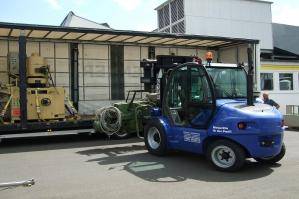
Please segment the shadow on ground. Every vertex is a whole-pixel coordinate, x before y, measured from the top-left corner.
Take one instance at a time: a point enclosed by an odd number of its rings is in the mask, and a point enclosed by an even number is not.
[[[105,135],[101,135],[95,136],[97,135],[79,134],[75,134],[73,135],[61,135],[57,136],[39,137],[18,138],[10,139],[4,139],[0,144],[0,154],[14,153],[27,152],[39,151],[56,150],[64,149],[79,148],[89,147],[102,146],[118,144],[135,143],[141,140],[136,138],[132,138],[125,140],[118,140],[108,139]]]
[[[79,154],[90,156],[97,155],[104,156],[101,158],[91,159],[86,162],[96,162],[100,165],[108,166],[108,170],[117,170],[122,169],[144,180],[152,182],[179,182],[191,179],[200,181],[215,182],[230,182],[251,180],[261,178],[270,175],[274,170],[268,166],[252,161],[247,161],[245,166],[241,171],[234,173],[228,173],[216,171],[208,162],[204,157],[196,155],[179,152],[174,152],[164,157],[157,157],[150,154],[145,151],[145,147],[140,145],[134,145],[121,147],[101,149],[95,149],[76,152]],[[278,163],[276,166],[280,166]]]

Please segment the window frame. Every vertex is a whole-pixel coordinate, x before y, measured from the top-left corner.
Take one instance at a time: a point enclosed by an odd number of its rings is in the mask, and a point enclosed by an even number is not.
[[[275,76],[273,72],[261,72],[260,75],[260,83],[261,91],[274,91],[275,89],[274,78],[275,80],[274,76]],[[263,80],[262,79],[262,74],[272,75],[272,89],[263,89],[262,84]]]
[[[292,72],[279,72],[278,75],[278,81],[279,87],[279,91],[284,91],[282,92],[289,91],[294,91],[294,73]],[[281,89],[281,75],[283,75],[284,74],[288,74],[292,76],[291,87],[291,89],[287,90],[285,90]]]

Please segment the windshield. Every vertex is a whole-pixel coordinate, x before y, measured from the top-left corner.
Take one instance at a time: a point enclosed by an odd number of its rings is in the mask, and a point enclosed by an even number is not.
[[[231,68],[213,67],[209,67],[211,68],[207,68],[207,70],[212,79],[214,83],[216,97],[219,98],[246,98],[247,96],[247,78],[245,70],[241,68]]]

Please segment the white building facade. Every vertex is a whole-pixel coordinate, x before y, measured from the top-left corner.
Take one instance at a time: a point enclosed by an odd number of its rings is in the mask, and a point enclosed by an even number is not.
[[[195,35],[203,35],[239,38],[255,39],[260,40],[261,48],[263,50],[273,50],[272,24],[271,2],[256,0],[168,0],[157,8],[156,8],[158,15],[158,31],[162,32],[181,33]]]
[[[286,115],[286,105],[299,105],[299,27],[293,27],[280,24],[273,24],[271,8],[272,2],[257,0],[169,0],[156,8],[158,19],[158,31],[181,34],[219,36],[233,38],[255,39],[261,41],[256,52],[256,82],[255,86],[258,91],[269,93],[271,98],[281,105],[280,111]],[[240,45],[239,47],[226,47],[218,51],[218,57],[217,62],[230,63],[247,63],[247,46]]]

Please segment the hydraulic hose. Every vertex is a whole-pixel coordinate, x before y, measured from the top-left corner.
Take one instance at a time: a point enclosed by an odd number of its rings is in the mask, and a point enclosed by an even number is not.
[[[121,128],[121,119],[122,121],[121,115],[121,111],[116,107],[110,106],[112,107],[104,107],[96,111],[96,115],[98,122],[98,124],[97,124],[101,132],[102,132],[110,136],[116,133],[118,133]]]

